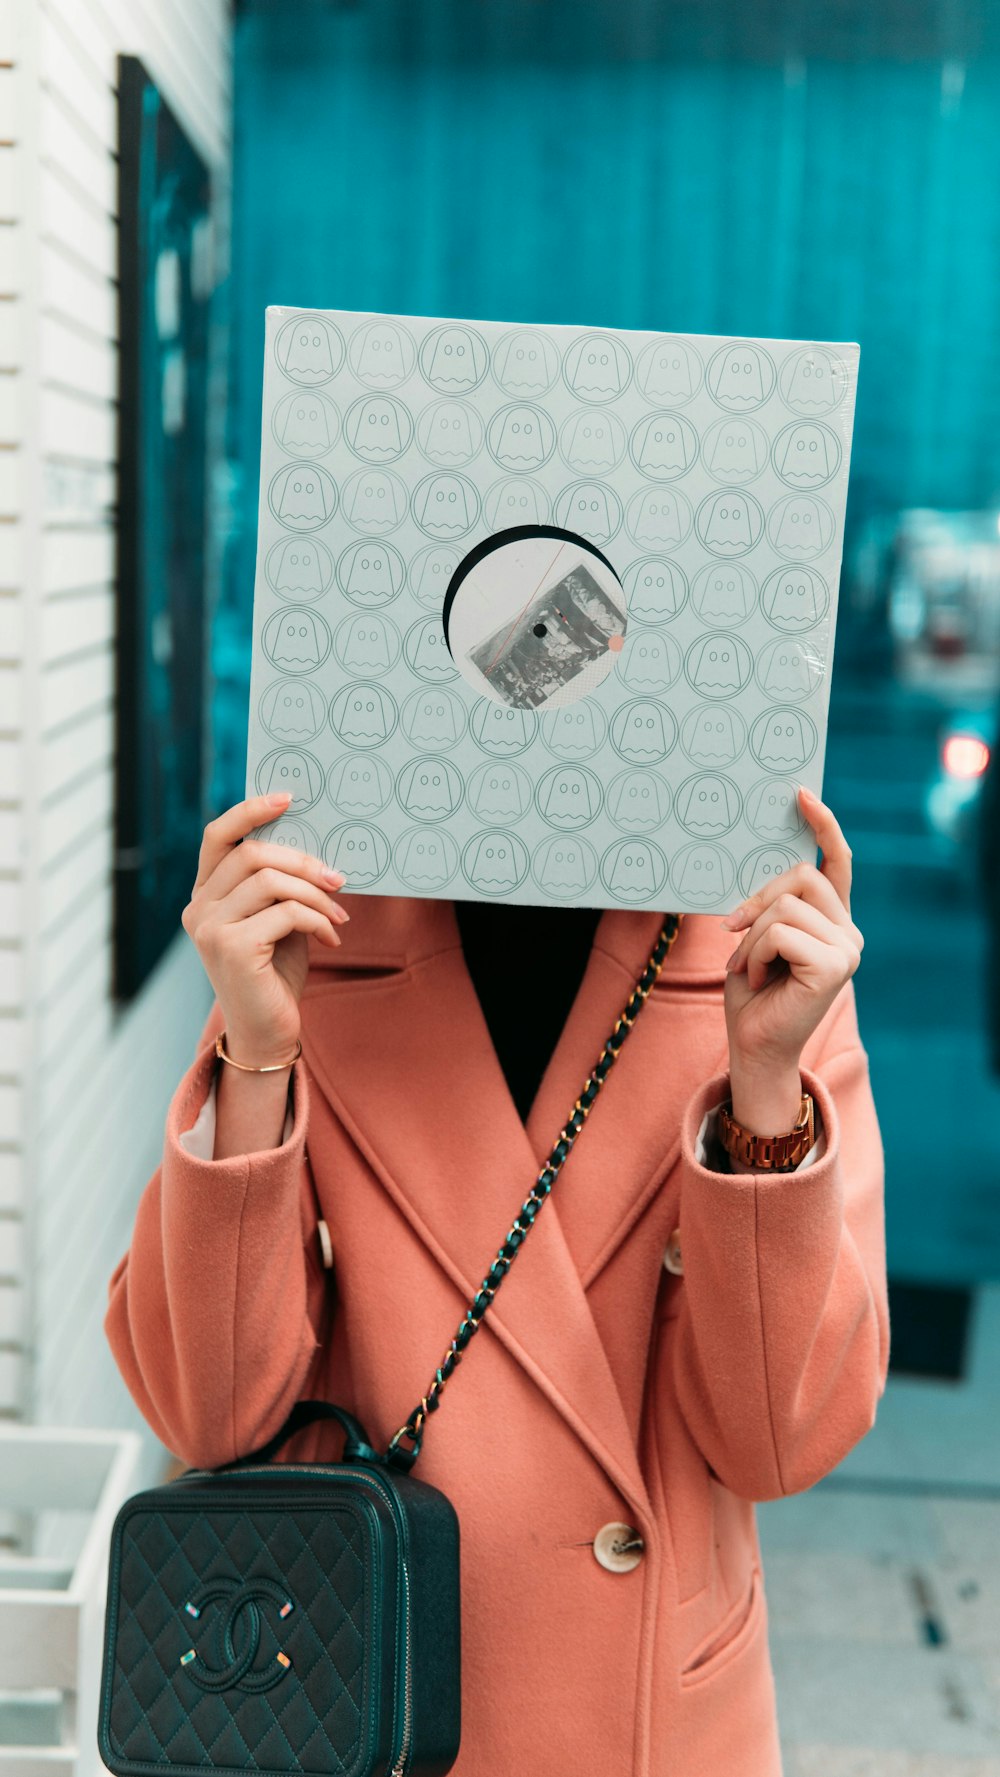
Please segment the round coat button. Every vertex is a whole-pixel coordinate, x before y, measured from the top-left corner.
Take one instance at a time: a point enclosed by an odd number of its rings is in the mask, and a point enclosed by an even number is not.
[[[683,1264],[680,1241],[680,1228],[675,1228],[671,1235],[664,1253],[663,1264],[668,1271],[677,1275],[683,1275]]]
[[[624,1523],[612,1522],[603,1526],[594,1537],[593,1548],[596,1558],[601,1565],[611,1572],[622,1573],[630,1571],[636,1567],[641,1559],[644,1547],[642,1538],[634,1528]]]

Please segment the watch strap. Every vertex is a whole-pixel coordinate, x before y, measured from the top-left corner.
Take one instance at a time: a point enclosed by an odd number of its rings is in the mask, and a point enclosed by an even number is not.
[[[758,1170],[791,1170],[798,1165],[815,1142],[815,1107],[811,1094],[804,1092],[802,1097],[798,1119],[790,1130],[775,1135],[763,1135],[748,1130],[732,1117],[731,1099],[721,1106],[718,1115],[718,1139],[727,1153]]]

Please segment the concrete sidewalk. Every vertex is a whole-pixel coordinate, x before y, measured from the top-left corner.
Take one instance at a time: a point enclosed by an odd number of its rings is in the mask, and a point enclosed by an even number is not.
[[[1000,1285],[978,1291],[970,1335],[971,1359],[963,1382],[930,1384],[907,1377],[891,1377],[873,1431],[832,1475],[807,1493],[758,1507],[786,1777],[1000,1777]]]

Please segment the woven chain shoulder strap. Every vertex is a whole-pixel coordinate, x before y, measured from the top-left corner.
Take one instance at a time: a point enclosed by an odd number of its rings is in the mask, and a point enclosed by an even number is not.
[[[549,1194],[578,1136],[619,1051],[657,979],[681,927],[683,914],[668,914],[645,967],[630,996],[531,1190],[514,1220],[434,1375],[426,1394],[391,1439],[385,1458],[397,1468],[410,1469],[419,1457],[426,1417],[438,1409],[444,1387],[454,1372]]]

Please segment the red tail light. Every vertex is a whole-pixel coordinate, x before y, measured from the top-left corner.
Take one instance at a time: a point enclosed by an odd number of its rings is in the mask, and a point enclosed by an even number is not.
[[[954,778],[965,780],[977,778],[985,771],[990,759],[990,748],[979,736],[957,733],[949,736],[943,747],[943,763],[945,771]]]

